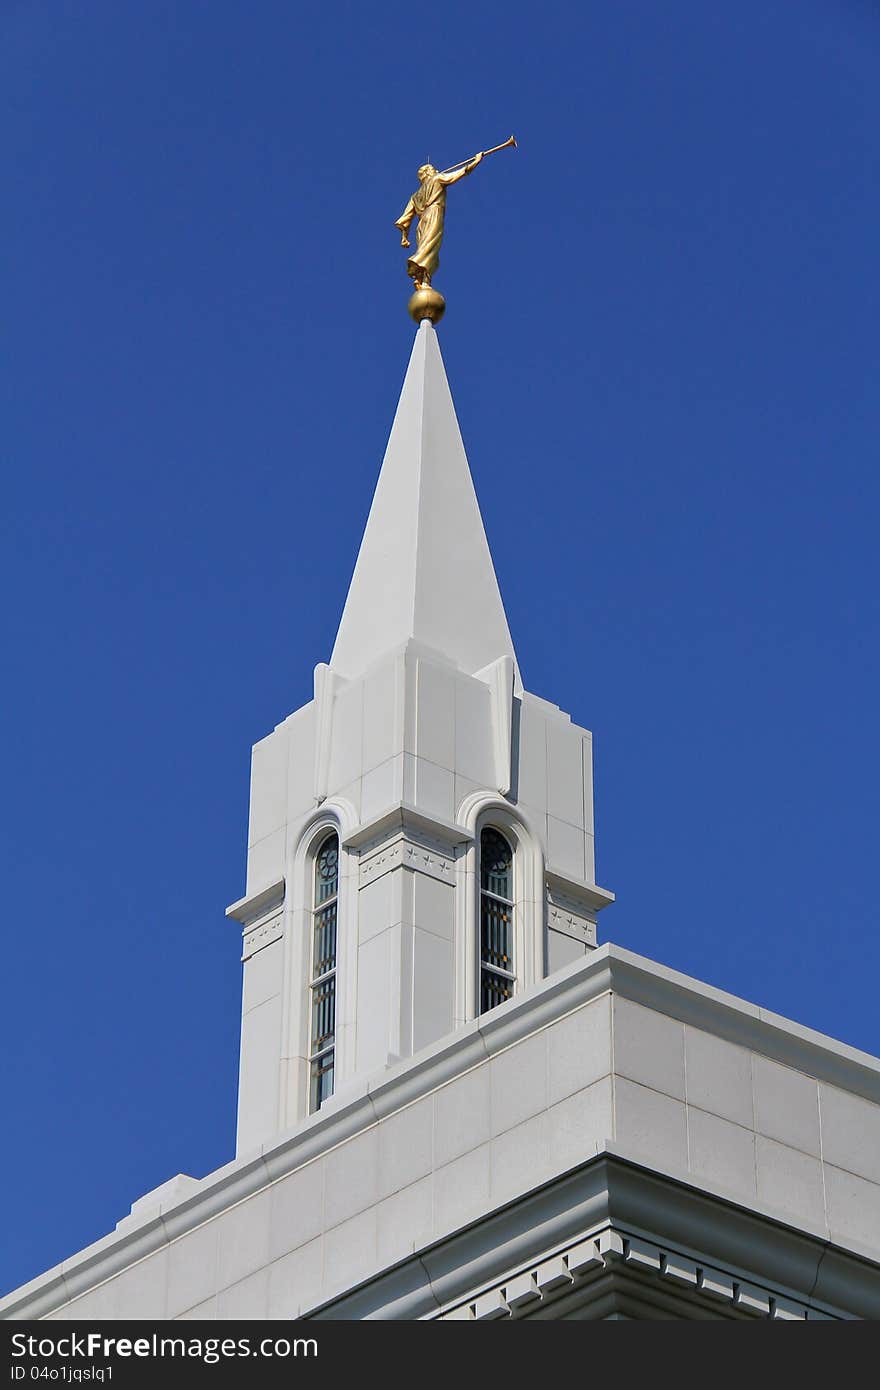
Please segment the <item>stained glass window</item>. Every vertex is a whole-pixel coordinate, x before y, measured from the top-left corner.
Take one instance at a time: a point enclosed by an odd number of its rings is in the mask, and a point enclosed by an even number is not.
[[[485,1012],[513,996],[515,982],[513,947],[513,853],[506,839],[495,828],[487,827],[480,835],[480,961],[480,1013]]]
[[[314,882],[312,915],[310,1041],[310,1112],[316,1111],[333,1092],[335,1067],[337,925],[339,850],[338,837],[334,831],[322,842],[314,859]]]

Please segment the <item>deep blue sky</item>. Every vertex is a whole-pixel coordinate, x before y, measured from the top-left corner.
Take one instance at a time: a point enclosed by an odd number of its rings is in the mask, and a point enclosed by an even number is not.
[[[258,0],[0,0],[0,87],[3,93],[2,461],[4,958],[0,1029],[5,1068],[1,1288],[12,1287],[107,1231],[138,1196],[180,1170],[201,1175],[232,1157],[239,1025],[239,941],[222,910],[243,892],[250,745],[310,697],[313,664],[328,658],[412,340],[403,257],[393,226],[426,156],[443,166],[515,133],[520,141],[451,193],[439,286],[449,301],[440,339],[526,684],[595,731],[599,882],[618,892],[600,935],[878,1054],[878,484],[880,6],[867,0],[588,0],[422,6]]]

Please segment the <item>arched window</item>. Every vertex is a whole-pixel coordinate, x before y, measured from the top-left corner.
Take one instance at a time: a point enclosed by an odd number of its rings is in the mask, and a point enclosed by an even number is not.
[[[480,834],[480,1014],[512,997],[515,984],[513,945],[513,852],[506,839],[495,828],[487,827]]]
[[[316,1112],[334,1090],[336,1014],[337,916],[339,874],[339,839],[333,831],[321,843],[314,858],[314,875],[310,985],[310,1032],[309,1055],[310,1087],[310,1112]]]

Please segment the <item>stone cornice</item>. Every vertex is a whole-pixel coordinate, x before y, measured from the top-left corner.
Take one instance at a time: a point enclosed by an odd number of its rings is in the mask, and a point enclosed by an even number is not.
[[[254,894],[241,898],[226,908],[225,916],[239,922],[247,928],[272,911],[280,907],[283,901],[286,881],[282,878]]]
[[[615,894],[594,884],[581,880],[575,879],[548,865],[545,869],[547,888],[554,897],[558,895],[584,905],[592,911],[597,912],[615,901]]]
[[[710,1299],[726,1303],[739,1316],[803,1320],[876,1318],[880,1309],[880,1267],[760,1214],[634,1163],[609,1142],[596,1156],[560,1178],[551,1181],[356,1288],[303,1315],[319,1320],[368,1318],[480,1320],[534,1314],[538,1305],[573,1295],[589,1298],[588,1281],[610,1269],[625,1269],[655,1278],[658,1289],[679,1289],[710,1308]]]
[[[242,960],[246,961],[258,951],[280,939],[283,931],[282,913],[285,891],[285,880],[282,878],[259,892],[236,902],[226,909],[226,916],[243,923],[243,947]]]
[[[342,838],[346,847],[358,849],[379,844],[396,834],[402,832],[419,836],[427,835],[439,843],[452,848],[461,843],[472,841],[473,835],[466,827],[431,816],[427,816],[409,803],[401,802]]]
[[[572,1301],[572,1295],[583,1306],[590,1301],[598,1276],[608,1271],[635,1271],[695,1300],[726,1303],[744,1316],[778,1320],[830,1320],[836,1316],[804,1301],[791,1298],[774,1287],[752,1282],[705,1262],[700,1264],[669,1246],[635,1236],[611,1221],[595,1233],[584,1234],[564,1248],[545,1255],[459,1303],[432,1315],[437,1320],[497,1320],[532,1316],[539,1308],[552,1318],[552,1305]]]

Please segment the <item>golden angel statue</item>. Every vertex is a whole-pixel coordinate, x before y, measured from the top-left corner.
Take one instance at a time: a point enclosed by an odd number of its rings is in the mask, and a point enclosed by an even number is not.
[[[432,164],[424,164],[418,169],[419,188],[410,198],[401,216],[394,225],[401,231],[401,243],[404,248],[410,247],[408,232],[414,217],[419,219],[416,235],[416,250],[407,263],[407,273],[412,279],[417,290],[430,286],[432,277],[439,265],[439,251],[443,236],[447,187],[470,174],[482,160],[483,154],[479,153],[454,172],[438,172]]]
[[[430,162],[418,169],[419,187],[411,197],[395,225],[401,233],[401,243],[404,248],[410,248],[409,232],[413,219],[417,216],[416,249],[407,261],[407,272],[414,282],[414,293],[410,302],[410,312],[417,321],[426,317],[437,323],[445,308],[443,296],[430,285],[439,264],[439,251],[443,236],[447,188],[473,172],[487,154],[517,144],[512,135],[509,140],[490,150],[480,152],[468,160],[439,172]]]

